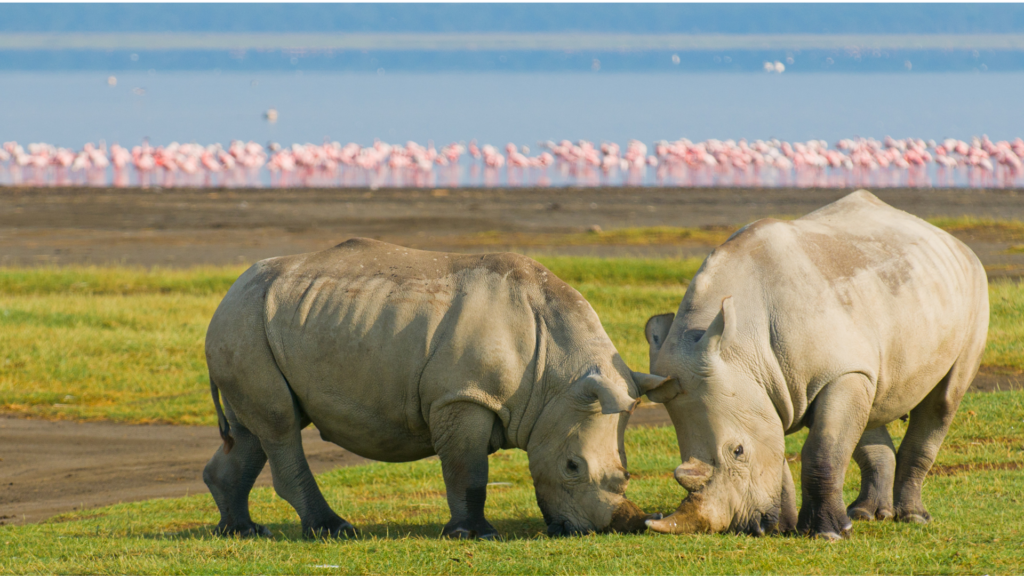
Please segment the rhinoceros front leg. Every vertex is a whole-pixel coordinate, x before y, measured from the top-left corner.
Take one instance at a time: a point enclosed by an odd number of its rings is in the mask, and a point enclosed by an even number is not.
[[[432,410],[430,417],[433,446],[441,461],[451,518],[442,531],[442,536],[457,538],[475,538],[492,539],[498,536],[497,530],[486,520],[484,513],[488,475],[488,458],[491,435],[497,415],[482,406],[466,402],[457,402]]]
[[[893,491],[896,462],[895,451],[891,438],[884,425],[865,431],[855,449],[853,456],[861,471],[861,484],[858,498],[848,507],[847,512],[853,520],[883,520],[893,517]]]
[[[797,530],[804,534],[832,539],[841,539],[853,528],[841,496],[846,469],[857,442],[865,427],[871,407],[870,382],[863,374],[853,373],[841,376],[824,387],[810,406],[810,432],[802,450],[802,503],[797,522]]]

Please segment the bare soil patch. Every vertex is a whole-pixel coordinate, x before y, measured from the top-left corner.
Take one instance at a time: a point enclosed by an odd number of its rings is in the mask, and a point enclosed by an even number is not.
[[[793,217],[805,214],[845,195],[849,190],[622,188],[426,189],[253,189],[249,190],[28,188],[0,188],[0,265],[116,264],[181,267],[202,264],[230,264],[326,248],[354,236],[371,237],[419,248],[458,251],[515,249],[535,253],[608,256],[703,256],[715,246],[716,233],[652,244],[562,242],[550,247],[536,241],[536,236],[584,233],[596,226],[605,232],[625,228],[668,226],[718,231],[769,216]],[[922,217],[957,217],[967,215],[983,218],[1024,220],[1024,190],[883,189],[874,192],[888,203]],[[1024,253],[1008,252],[1013,240],[972,231],[962,235],[995,275],[1020,275],[1024,270]]]
[[[12,417],[0,417],[0,523],[38,522],[54,515],[76,509],[86,509],[115,503],[209,492],[202,480],[202,469],[221,443],[216,427],[160,425],[128,425],[99,422],[89,423],[19,419]],[[321,440],[317,431],[310,427],[303,434],[304,447],[311,467],[316,474],[337,467],[366,463],[364,459]],[[268,466],[257,481],[257,485],[271,485]]]

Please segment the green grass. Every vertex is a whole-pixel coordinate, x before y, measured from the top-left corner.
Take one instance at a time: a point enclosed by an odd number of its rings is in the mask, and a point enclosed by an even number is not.
[[[104,296],[108,295],[131,296],[154,294],[215,295],[221,298],[247,266],[201,267],[186,269],[77,266],[63,267],[17,268],[0,268],[0,297],[53,294],[58,295]]]
[[[662,259],[611,258],[562,256],[533,256],[557,276],[578,289],[584,286],[616,287],[626,289],[643,286],[685,290],[690,278],[694,276],[703,262],[703,258]],[[672,306],[673,310],[679,306],[677,302]]]
[[[0,527],[0,573],[125,573],[158,574],[196,573],[535,574],[619,573],[623,574],[784,573],[828,574],[837,573],[1018,573],[1024,570],[1024,515],[1019,514],[1024,501],[1024,391],[967,395],[932,473],[924,484],[924,500],[935,520],[927,526],[882,522],[857,523],[851,540],[833,543],[796,537],[755,538],[732,535],[601,535],[562,539],[547,539],[534,497],[524,451],[501,451],[491,456],[490,481],[512,484],[489,490],[487,516],[507,539],[497,542],[444,541],[436,538],[448,517],[440,468],[436,460],[337,469],[317,477],[329,503],[364,532],[362,538],[349,541],[302,541],[297,516],[269,487],[254,490],[252,510],[255,520],[270,526],[274,540],[243,540],[214,537],[211,532],[219,516],[209,494],[125,504],[65,514],[38,525]],[[626,439],[631,471],[630,497],[647,511],[673,511],[683,494],[670,475],[678,460],[678,448],[671,428],[628,430]],[[846,477],[845,501],[855,498],[859,475],[853,463]],[[803,433],[787,438],[787,453],[798,455]],[[906,429],[898,421],[889,427],[897,443]],[[800,462],[791,463],[799,490]]]
[[[1024,369],[1024,286],[1019,282],[1003,280],[990,283],[989,289],[990,307],[990,322],[987,345],[982,361],[984,366],[1007,367],[1019,371]]]
[[[203,347],[206,327],[220,299],[220,295],[199,296],[173,293],[164,295],[100,296],[46,294],[37,296],[0,296],[0,406],[4,411],[51,418],[102,419],[126,422],[168,422],[186,424],[211,424],[209,394]]]
[[[185,269],[71,268],[53,269],[0,269],[0,410],[34,417],[190,424],[214,424],[203,351],[206,326],[221,298],[243,267]],[[676,310],[689,280],[700,265],[700,259],[663,260],[539,257],[540,261],[575,287],[591,302],[624,359],[634,370],[648,370],[648,346],[641,333],[649,316]],[[1013,371],[1024,370],[1024,290],[1019,283],[1003,281],[991,284],[992,323],[984,364]]]

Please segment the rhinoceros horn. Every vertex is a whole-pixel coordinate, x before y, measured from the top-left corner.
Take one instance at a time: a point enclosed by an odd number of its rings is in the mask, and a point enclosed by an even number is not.
[[[665,518],[657,520],[649,520],[645,523],[652,531],[675,534],[706,532],[711,532],[710,526],[701,512],[703,496],[699,491],[707,482],[711,478],[713,470],[711,466],[691,456],[688,461],[677,467],[674,474],[677,481],[690,492],[674,513]]]
[[[688,495],[674,513],[662,519],[652,519],[645,521],[648,528],[656,532],[671,534],[683,534],[711,532],[711,527],[701,512],[703,496],[698,493]]]

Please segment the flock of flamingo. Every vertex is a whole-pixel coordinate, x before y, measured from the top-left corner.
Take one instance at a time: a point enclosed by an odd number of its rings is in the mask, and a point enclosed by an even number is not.
[[[294,144],[290,147],[235,141],[228,146],[173,143],[154,147],[147,142],[129,149],[121,146],[89,143],[77,150],[41,143],[22,145],[9,141],[0,146],[0,185],[18,186],[175,187],[419,187],[580,185],[585,186],[792,187],[1019,187],[1024,185],[1024,139],[994,142],[984,136],[964,140],[883,139],[859,138],[839,140],[832,148],[823,139],[792,143],[776,140],[708,140],[696,143],[686,139],[654,142],[652,148],[634,139],[623,148],[612,142],[566,141],[541,143],[533,156],[529,148],[509,143],[503,151],[491,145],[452,143],[438,149],[432,144],[387,144],[378,140],[368,147],[353,143]]]

